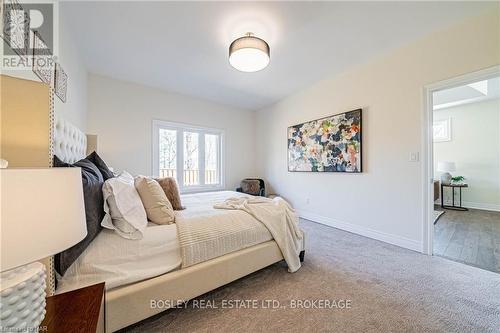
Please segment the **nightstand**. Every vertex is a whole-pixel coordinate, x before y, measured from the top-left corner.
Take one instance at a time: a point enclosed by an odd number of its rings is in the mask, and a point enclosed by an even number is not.
[[[54,333],[65,332],[97,333],[105,332],[104,303],[104,283],[100,283],[46,298],[46,314],[44,319],[39,328],[40,332]]]
[[[468,209],[464,207],[462,207],[462,188],[468,188],[468,185],[464,183],[465,184],[445,184],[441,183],[441,207],[445,209],[455,210],[462,211],[468,211]],[[448,187],[452,189],[452,205],[445,205],[444,202],[444,187]],[[459,206],[455,205],[455,188],[459,188]]]

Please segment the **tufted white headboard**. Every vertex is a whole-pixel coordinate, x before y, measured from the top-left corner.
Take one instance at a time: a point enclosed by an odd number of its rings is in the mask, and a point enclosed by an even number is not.
[[[67,163],[73,163],[85,157],[87,152],[87,136],[78,128],[67,121],[59,117],[56,117],[54,127],[54,154],[63,161]]]
[[[51,138],[52,138],[51,143],[50,161],[51,163],[54,154],[64,162],[69,163],[73,163],[86,157],[87,151],[87,136],[79,128],[59,117],[55,117],[51,130],[52,131]],[[49,296],[54,294],[55,290],[55,277],[54,260],[52,256],[43,261],[47,268],[47,295]],[[96,136],[93,136],[93,141],[97,140]]]

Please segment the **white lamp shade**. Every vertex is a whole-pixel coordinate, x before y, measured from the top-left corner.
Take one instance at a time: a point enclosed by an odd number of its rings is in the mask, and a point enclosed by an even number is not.
[[[270,59],[270,49],[268,44],[263,40],[248,34],[247,36],[239,38],[232,42],[229,49],[229,61],[232,67],[240,71],[247,72],[255,72],[263,69],[268,66]]]
[[[438,162],[437,170],[441,172],[452,172],[456,170],[456,166],[454,162],[450,162],[444,161],[442,162]]]
[[[1,252],[0,271],[5,271],[58,253],[72,246],[82,240],[87,234],[81,172],[81,168],[48,168],[44,169],[0,169],[1,204],[0,209],[0,242]]]

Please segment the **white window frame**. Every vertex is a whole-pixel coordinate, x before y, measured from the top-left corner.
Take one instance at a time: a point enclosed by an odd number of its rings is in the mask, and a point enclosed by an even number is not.
[[[181,123],[171,122],[160,120],[152,120],[152,175],[159,178],[159,130],[161,129],[177,131],[176,149],[177,153],[176,165],[177,173],[177,180],[179,187],[180,193],[190,193],[221,190],[225,189],[225,131],[221,129],[210,128]],[[199,155],[198,159],[199,167],[199,185],[184,186],[184,159],[183,132],[193,132],[199,134]],[[218,158],[219,184],[204,184],[205,172],[205,134],[218,135],[220,141]]]

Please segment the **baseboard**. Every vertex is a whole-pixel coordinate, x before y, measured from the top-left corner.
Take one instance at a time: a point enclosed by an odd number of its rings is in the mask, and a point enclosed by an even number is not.
[[[423,252],[423,245],[422,243],[408,238],[382,232],[335,219],[333,218],[322,216],[318,214],[303,210],[297,210],[300,217],[315,222],[333,227],[339,229],[363,236],[384,242],[418,252]]]
[[[464,207],[474,209],[486,210],[491,211],[496,211],[500,212],[500,205],[496,204],[487,204],[481,203],[467,202],[463,202]]]
[[[500,212],[500,205],[496,204],[490,204],[471,202],[463,201],[462,204],[463,207],[471,209],[475,209],[491,211],[495,211]],[[447,205],[452,205],[451,201],[445,201],[444,204]],[[434,202],[436,203],[435,204],[440,206],[441,202],[438,200]]]

